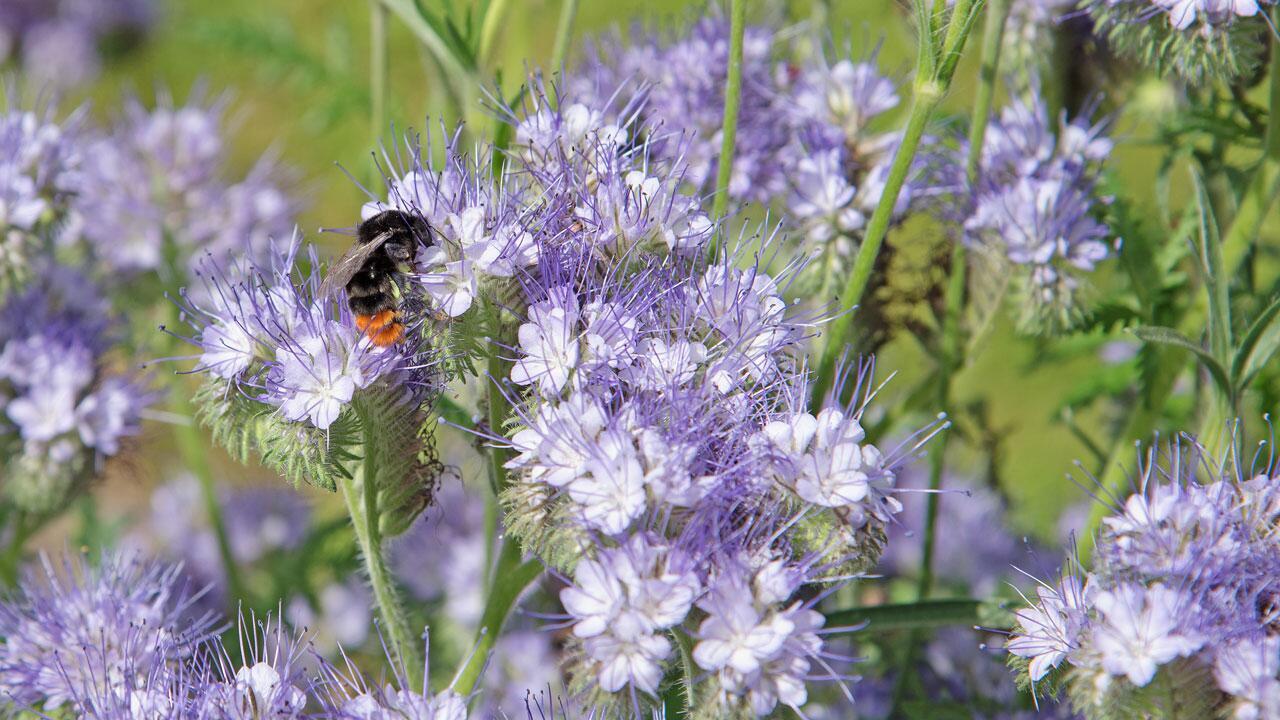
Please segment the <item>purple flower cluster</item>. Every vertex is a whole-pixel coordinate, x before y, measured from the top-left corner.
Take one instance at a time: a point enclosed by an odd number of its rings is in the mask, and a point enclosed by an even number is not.
[[[155,4],[152,0],[9,0],[0,7],[0,61],[17,60],[27,76],[42,86],[67,88],[90,81],[100,73],[102,61],[100,53],[108,45],[120,46],[147,30],[154,20]]]
[[[58,509],[74,490],[96,475],[104,459],[119,454],[123,440],[137,432],[142,412],[154,398],[139,379],[113,370],[109,358],[113,327],[109,308],[92,283],[77,273],[57,265],[48,265],[40,273],[42,282],[8,296],[0,308],[0,446],[3,450],[3,490],[6,500],[32,512]]]
[[[56,709],[66,707],[76,716],[122,718],[134,712],[153,717],[170,717],[174,707],[174,693],[184,687],[188,661],[209,639],[215,620],[208,615],[193,615],[190,611],[200,592],[185,585],[178,568],[108,554],[96,566],[69,559],[59,571],[46,558],[41,573],[31,573],[23,580],[21,593],[0,605],[0,707]]]
[[[115,123],[105,128],[91,126],[80,111],[58,124],[51,109],[39,112],[14,109],[0,117],[0,261],[0,289],[7,289],[30,279],[34,265],[42,257],[54,256],[78,263],[116,284],[144,272],[159,272],[163,282],[172,284],[187,274],[204,255],[264,257],[270,239],[287,236],[297,204],[278,186],[280,173],[271,157],[266,157],[243,179],[230,178],[226,166],[225,101],[206,105],[195,99],[180,108],[164,97],[152,111],[133,100]]]
[[[295,235],[287,244],[274,245],[266,266],[251,259],[239,259],[227,269],[208,259],[197,272],[205,285],[198,297],[187,296],[188,322],[196,329],[194,340],[201,352],[196,369],[225,385],[228,391],[278,409],[284,420],[307,423],[321,430],[329,429],[360,391],[382,384],[404,388],[403,403],[421,399],[430,386],[426,376],[429,368],[413,342],[382,349],[356,329],[350,310],[338,297],[319,297],[319,263],[313,251],[306,264],[313,269],[304,273],[299,266],[300,237]]]
[[[1099,165],[1111,151],[1112,143],[1104,137],[1104,125],[1090,125],[1084,119],[1062,120],[1055,136],[1043,101],[1035,96],[1009,104],[992,120],[985,136],[978,180],[971,191],[969,215],[964,222],[965,242],[997,263],[1002,275],[1010,274],[1020,309],[1018,325],[1025,332],[1057,332],[1074,326],[1082,315],[1080,294],[1085,290],[1083,276],[1111,254],[1111,230],[1092,215],[1095,204],[1110,202],[1098,193]]]
[[[58,220],[65,215],[68,205],[81,190],[81,147],[78,141],[82,119],[79,112],[60,125],[54,121],[52,108],[38,112],[14,109],[0,116],[0,257],[0,290],[7,291],[29,279],[35,260],[47,251],[59,231]]]
[[[81,240],[96,258],[112,271],[126,274],[159,270],[185,275],[208,252],[219,258],[248,256],[261,261],[269,249],[269,240],[286,238],[292,228],[295,203],[278,187],[273,159],[266,157],[243,179],[230,179],[226,170],[227,139],[224,128],[225,100],[205,105],[197,97],[178,107],[163,96],[155,109],[149,110],[134,100],[116,122],[106,131],[87,133],[82,145],[83,168],[82,191],[73,207],[72,227],[78,232],[66,240]],[[175,267],[166,268],[167,254],[176,253]]]
[[[165,720],[227,720],[329,718],[348,720],[411,718],[415,720],[466,720],[466,699],[449,689],[436,694],[408,687],[402,677],[393,685],[379,686],[369,681],[348,660],[342,669],[318,655],[302,637],[289,634],[277,620],[240,617],[237,646],[227,648],[215,633],[216,617],[193,609],[202,592],[190,588],[179,567],[163,565],[108,553],[95,566],[73,559],[57,570],[46,560],[40,573],[30,573],[21,584],[18,594],[0,603],[0,712],[34,711],[42,716],[69,716],[121,720],[144,717]]]
[[[600,38],[588,46],[585,63],[566,80],[569,94],[604,112],[610,110],[607,100],[624,86],[647,95],[642,112],[656,156],[668,161],[679,157],[688,169],[687,183],[702,191],[713,190],[721,144],[721,129],[730,40],[728,17],[718,16],[701,19],[680,36],[672,37],[635,27],[624,42],[617,34]],[[742,114],[735,151],[734,175],[728,186],[732,197],[765,203],[782,194],[787,184],[783,156],[790,137],[784,117],[785,105],[775,85],[774,31],[761,27],[749,27],[744,38],[742,106],[751,110]]]
[[[569,581],[560,596],[570,624],[573,683],[615,709],[651,706],[676,655],[668,632],[678,627],[694,639],[693,658],[711,680],[707,707],[764,716],[780,705],[798,708],[806,702],[808,680],[840,678],[829,663],[845,661],[827,648],[815,604],[826,592],[874,565],[884,541],[884,526],[901,507],[894,497],[894,476],[922,440],[920,435],[887,453],[868,440],[861,419],[874,394],[869,363],[841,376],[854,399],[810,413],[805,405],[810,385],[800,352],[814,325],[782,298],[798,264],[771,275],[737,249],[711,262],[703,250],[716,231],[687,187],[685,163],[653,156],[654,129],[635,110],[621,126],[605,122],[609,109],[536,92],[518,117],[516,137],[501,178],[488,177],[489,159],[467,160],[450,144],[439,172],[415,158],[406,172],[390,179],[387,205],[422,214],[439,231],[441,245],[415,283],[444,314],[462,317],[481,299],[491,315],[515,318],[507,391],[517,410],[515,428],[490,428],[492,443],[510,447],[512,483],[504,494],[508,529]],[[488,272],[479,258],[503,260],[501,273]],[[784,532],[797,536],[791,545],[776,542]],[[761,241],[766,255],[777,238]]]
[[[786,206],[786,222],[812,251],[831,258],[851,256],[882,192],[901,133],[875,131],[876,119],[900,105],[896,84],[878,71],[873,58],[828,60],[820,54],[793,63],[789,56],[804,56],[797,41],[786,42],[765,27],[751,27],[746,30],[743,67],[742,113],[740,118],[729,194],[735,199],[769,205],[777,202]],[[623,108],[609,108],[619,88],[630,85],[643,95],[644,102],[632,109],[642,120],[651,158],[685,167],[683,181],[701,192],[712,192],[720,146],[729,35],[729,20],[718,16],[701,19],[682,35],[672,38],[637,30],[628,35],[628,45],[615,35],[601,39],[589,48],[587,60],[566,82],[571,95],[603,109],[604,117],[627,118]],[[928,194],[936,182],[924,182],[928,161],[920,160],[894,208],[897,217]]]
[[[1059,582],[1042,584],[1034,601],[1017,613],[1018,623],[1006,647],[1025,661],[1025,670],[1032,683],[1061,672],[1075,708],[1088,714],[1118,702],[1158,704],[1169,682],[1178,687],[1184,707],[1223,708],[1233,718],[1264,718],[1280,713],[1280,653],[1275,642],[1280,552],[1274,530],[1280,511],[1280,482],[1271,469],[1245,479],[1202,455],[1198,446],[1174,446],[1165,459],[1148,458],[1135,493],[1103,524],[1091,568],[1084,575],[1066,574]]]

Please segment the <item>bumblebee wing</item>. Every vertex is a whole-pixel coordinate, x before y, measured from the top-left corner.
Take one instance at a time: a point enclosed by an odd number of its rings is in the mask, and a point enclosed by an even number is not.
[[[323,298],[327,297],[346,286],[367,261],[393,234],[388,232],[380,234],[368,242],[355,245],[347,250],[329,269],[321,284],[319,291],[319,297]]]

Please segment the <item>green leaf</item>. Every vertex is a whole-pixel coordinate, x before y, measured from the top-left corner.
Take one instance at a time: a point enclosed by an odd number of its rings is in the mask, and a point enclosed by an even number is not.
[[[1172,346],[1187,350],[1195,354],[1203,367],[1207,370],[1221,391],[1229,395],[1231,388],[1229,378],[1226,370],[1213,354],[1184,336],[1173,328],[1154,326],[1135,327],[1130,330],[1134,335],[1145,342]]]
[[[1197,198],[1196,209],[1200,259],[1209,302],[1210,316],[1209,330],[1211,351],[1214,357],[1225,363],[1232,346],[1229,294],[1229,280],[1226,276],[1218,227],[1202,178],[1193,169],[1192,176]]]
[[[1276,298],[1252,323],[1235,355],[1232,366],[1232,378],[1236,392],[1242,392],[1251,382],[1258,372],[1262,370],[1280,348],[1280,298]]]
[[[981,601],[974,599],[944,599],[940,600],[926,600],[910,603],[889,604],[851,608],[826,613],[827,627],[857,626],[866,623],[865,631],[879,632],[961,625],[972,626],[980,620]]]
[[[355,457],[351,449],[358,447],[358,427],[351,411],[344,412],[326,431],[307,424],[285,421],[274,408],[245,397],[222,383],[211,379],[201,386],[193,399],[198,420],[209,429],[215,442],[242,463],[249,462],[252,456],[258,455],[263,465],[280,473],[296,485],[304,482],[329,491],[336,490],[338,478],[349,476],[345,464]]]

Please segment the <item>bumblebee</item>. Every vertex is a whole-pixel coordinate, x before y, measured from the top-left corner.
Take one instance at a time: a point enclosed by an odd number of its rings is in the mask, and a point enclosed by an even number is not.
[[[330,268],[320,287],[320,297],[327,297],[341,287],[345,288],[349,308],[355,315],[356,326],[377,346],[386,347],[401,341],[405,333],[396,277],[413,266],[419,247],[431,247],[434,243],[434,234],[429,224],[417,215],[397,210],[386,210],[368,219],[358,226],[356,243]]]

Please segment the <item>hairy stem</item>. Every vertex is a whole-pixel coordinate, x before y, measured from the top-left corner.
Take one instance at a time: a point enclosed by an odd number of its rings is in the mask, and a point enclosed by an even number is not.
[[[550,68],[552,72],[559,72],[563,71],[572,34],[572,28],[577,12],[578,0],[563,0],[552,51]]]
[[[364,423],[364,457],[352,478],[342,478],[339,485],[350,516],[365,569],[384,628],[399,667],[403,669],[409,687],[419,687],[423,681],[424,661],[419,640],[411,630],[400,600],[398,592],[387,566],[378,522],[379,510],[377,499],[377,473],[380,460],[378,430],[369,423]]]
[[[722,135],[712,213],[712,220],[719,220],[724,217],[729,199],[729,186],[732,175],[733,161],[735,152],[737,127],[741,97],[743,51],[745,24],[746,0],[731,0],[731,33],[722,127]],[[713,256],[716,244],[712,242]]]
[[[979,83],[971,120],[968,139],[969,145],[966,166],[966,174],[971,186],[978,178],[985,135],[989,123],[1000,66],[1003,44],[1003,35],[1011,5],[1011,0],[991,0],[988,4],[983,37]]]
[[[930,82],[917,89],[903,139],[895,154],[883,194],[870,219],[865,236],[854,259],[853,267],[838,301],[843,310],[831,323],[812,391],[811,406],[817,409],[833,383],[837,362],[843,351],[854,320],[853,310],[860,302],[869,281],[879,249],[887,234],[892,217],[893,208],[907,177],[926,126],[942,97],[941,89]]]

